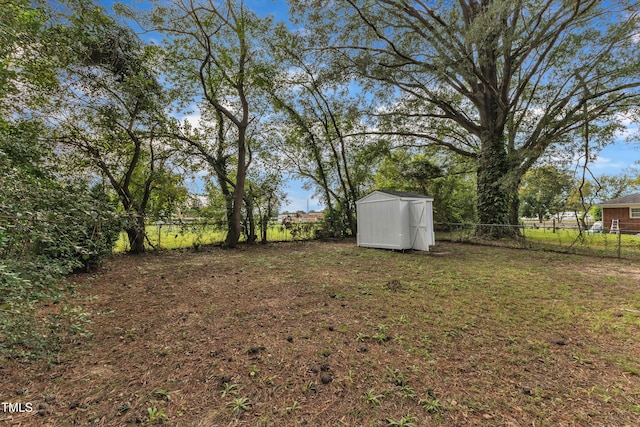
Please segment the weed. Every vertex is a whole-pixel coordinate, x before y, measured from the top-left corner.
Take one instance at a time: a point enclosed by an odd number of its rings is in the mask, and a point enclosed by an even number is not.
[[[272,385],[272,387],[275,383],[275,378],[277,378],[277,375],[274,375],[267,377],[263,380],[265,384]]]
[[[299,409],[300,409],[300,406],[298,402],[296,401],[294,401],[292,405],[288,407],[285,408],[286,413],[289,413],[287,414],[294,412]]]
[[[444,336],[454,338],[459,336],[460,334],[458,331],[454,330],[448,330],[444,331]]]
[[[147,408],[147,412],[149,420],[149,422],[154,423],[162,423],[168,419],[167,415],[166,415],[162,409],[159,409],[155,406]]]
[[[387,369],[389,376],[389,380],[397,386],[405,386],[407,381],[406,377],[404,375],[400,370],[394,369],[387,367]]]
[[[164,390],[160,388],[157,388],[152,392],[153,396],[154,396],[160,399],[168,401],[171,401],[171,396],[169,392]]]
[[[410,369],[415,373],[422,373],[423,371],[423,370],[420,366],[416,365],[412,365]]]
[[[406,414],[408,415],[402,417],[401,419],[397,421],[391,418],[387,419],[387,422],[389,426],[407,427],[414,427],[417,425],[412,421],[417,421],[416,417],[410,414]]]
[[[580,364],[591,364],[593,363],[591,360],[583,358],[582,356],[574,354],[573,356],[572,354],[572,360],[577,363]]]
[[[425,399],[420,399],[419,403],[427,412],[432,413],[439,413],[441,410],[441,405],[438,399],[432,398],[429,398]]]
[[[400,389],[403,398],[408,398],[412,399],[417,397],[415,390],[410,386],[406,385],[403,385]]]
[[[221,397],[226,397],[230,395],[237,395],[237,394],[240,389],[238,384],[224,383],[224,388],[221,393]]]
[[[347,379],[349,382],[349,383],[353,384],[355,375],[354,371],[350,369],[348,372]]]
[[[380,343],[383,343],[389,340],[388,336],[387,335],[382,333],[375,334],[372,338]]]
[[[248,411],[251,405],[250,401],[249,399],[245,397],[240,397],[242,398],[234,398],[233,401],[229,402],[226,406],[232,408],[232,410],[233,414],[237,415],[242,411]]]
[[[302,391],[305,393],[312,391],[316,392],[317,390],[316,385],[314,381],[310,381],[310,382],[306,384],[302,387]]]
[[[366,334],[362,333],[357,333],[356,336],[356,340],[364,342],[365,341],[370,338],[370,336]]]
[[[252,378],[256,378],[259,373],[260,372],[256,365],[252,365],[249,369],[249,376]]]
[[[376,408],[379,406],[380,402],[384,397],[384,395],[376,395],[375,391],[374,389],[370,389],[370,390],[364,393],[365,400],[374,408]]]
[[[387,334],[388,332],[388,326],[385,324],[378,324],[376,328],[377,329],[379,333],[383,334]]]
[[[125,331],[124,339],[130,342],[135,340],[136,334],[136,328],[132,328],[130,329]]]

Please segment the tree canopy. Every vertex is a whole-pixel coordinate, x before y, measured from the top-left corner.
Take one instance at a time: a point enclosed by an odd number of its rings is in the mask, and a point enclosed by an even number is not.
[[[524,173],[540,159],[550,147],[568,142],[577,137],[583,124],[616,125],[621,113],[637,103],[640,83],[637,62],[620,59],[638,57],[638,14],[634,2],[624,1],[601,2],[596,0],[546,1],[469,0],[456,2],[445,0],[431,2],[396,0],[358,1],[331,1],[305,0],[292,5],[306,28],[316,34],[319,50],[332,50],[341,66],[349,68],[370,87],[388,89],[396,103],[389,113],[395,117],[386,132],[416,138],[424,144],[441,146],[475,161],[477,173],[477,207],[479,223],[504,224],[516,221],[517,189]]]

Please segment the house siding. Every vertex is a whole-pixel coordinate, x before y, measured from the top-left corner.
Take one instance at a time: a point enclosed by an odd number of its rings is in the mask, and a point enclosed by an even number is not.
[[[640,219],[634,219],[630,218],[630,207],[621,207],[617,208],[603,207],[602,211],[603,213],[603,226],[607,231],[611,226],[613,219],[618,219],[621,232],[637,233],[640,232]]]

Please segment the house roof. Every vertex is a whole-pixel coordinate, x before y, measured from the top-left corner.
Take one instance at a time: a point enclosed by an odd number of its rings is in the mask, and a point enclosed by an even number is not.
[[[415,193],[409,192],[405,192],[389,190],[377,190],[377,191],[391,195],[399,197],[421,198],[432,198],[429,196],[423,195]]]
[[[634,194],[614,199],[601,203],[601,206],[606,206],[615,205],[622,206],[636,204],[640,204],[640,193],[636,193],[638,194]]]

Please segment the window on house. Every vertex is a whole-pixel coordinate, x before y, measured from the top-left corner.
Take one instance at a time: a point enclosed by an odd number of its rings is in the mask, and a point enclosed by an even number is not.
[[[640,208],[630,208],[630,218],[636,219],[640,219]]]

